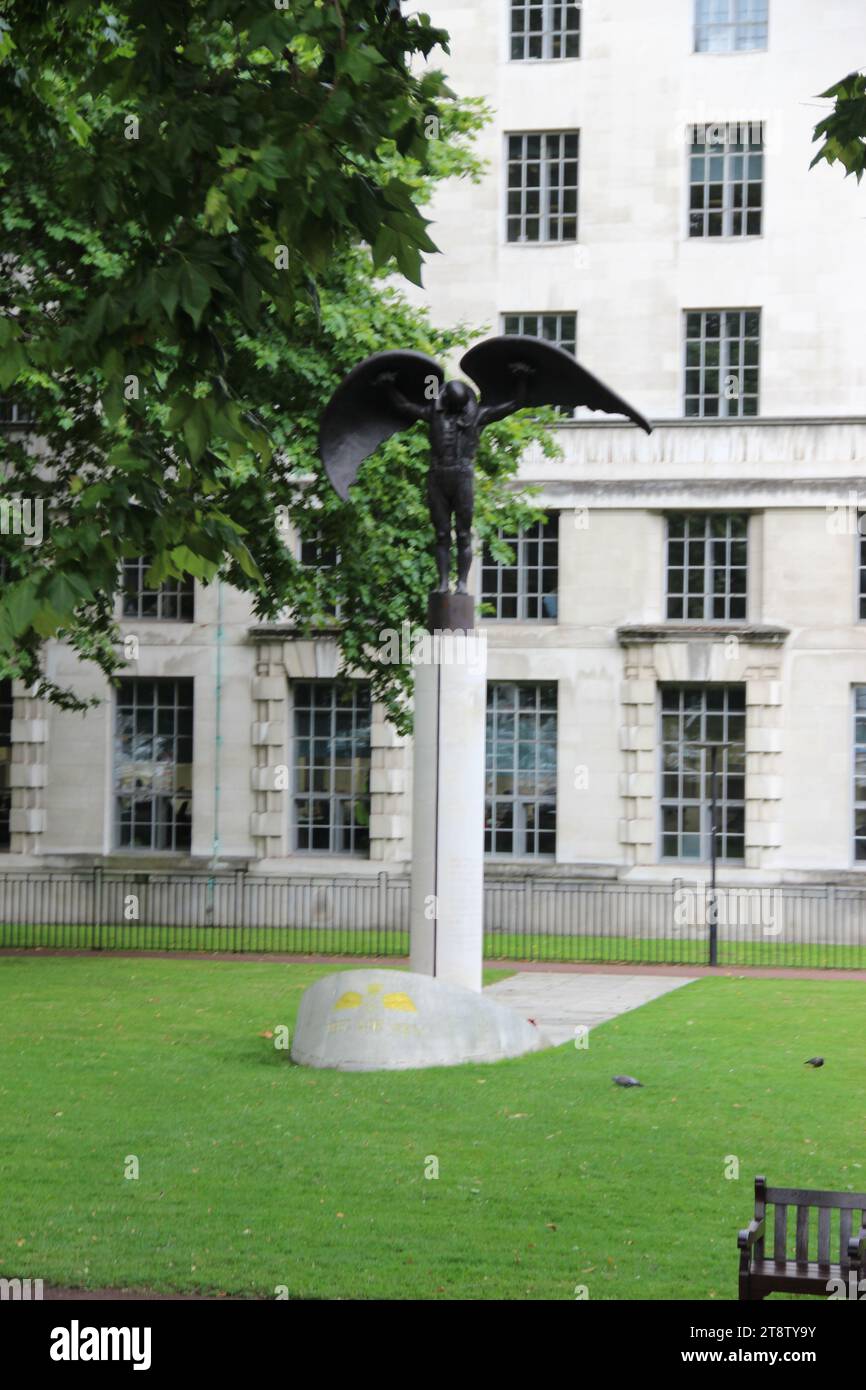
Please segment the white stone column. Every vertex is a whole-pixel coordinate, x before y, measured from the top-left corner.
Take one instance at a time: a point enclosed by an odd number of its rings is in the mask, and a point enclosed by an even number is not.
[[[411,970],[480,992],[482,982],[486,677],[486,635],[472,631],[431,636],[431,661],[417,666],[415,683],[413,809],[413,849],[411,895]]]

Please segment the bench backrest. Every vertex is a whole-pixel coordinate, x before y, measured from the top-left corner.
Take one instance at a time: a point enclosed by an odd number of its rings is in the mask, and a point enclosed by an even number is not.
[[[757,1260],[765,1259],[765,1245],[772,1244],[772,1259],[779,1263],[791,1258],[804,1265],[812,1260],[824,1267],[836,1262],[844,1269],[849,1268],[848,1243],[853,1227],[855,1236],[862,1220],[866,1223],[866,1194],[794,1188],[768,1188],[765,1179],[758,1177],[755,1182],[755,1217],[765,1220],[765,1236],[754,1246]],[[767,1207],[773,1207],[772,1235]]]

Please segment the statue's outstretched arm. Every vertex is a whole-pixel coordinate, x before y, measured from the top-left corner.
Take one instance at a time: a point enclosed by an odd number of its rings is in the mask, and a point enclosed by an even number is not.
[[[514,363],[510,365],[509,370],[515,379],[515,396],[512,400],[492,406],[482,407],[479,412],[479,428],[481,429],[504,418],[522,408],[526,400],[529,379],[533,374],[533,369],[528,365],[521,363]]]
[[[394,410],[405,419],[409,421],[428,421],[430,417],[430,407],[425,404],[419,404],[408,399],[396,386],[396,374],[386,372],[377,377],[375,384],[385,392]]]

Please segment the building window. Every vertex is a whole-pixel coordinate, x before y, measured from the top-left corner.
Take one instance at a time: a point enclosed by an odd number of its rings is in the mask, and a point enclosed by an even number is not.
[[[663,859],[707,861],[711,853],[711,752],[705,745],[716,744],[716,790],[717,860],[738,863],[744,860],[745,793],[745,686],[661,687],[662,788],[661,795]]]
[[[745,621],[747,614],[747,516],[713,514],[679,514],[668,517],[666,542],[667,618],[673,620],[715,621]]]
[[[866,512],[858,512],[857,526],[858,532],[857,542],[858,552],[858,598],[859,602],[858,613],[860,621],[866,621]]]
[[[712,53],[745,51],[766,49],[768,34],[768,0],[696,0],[695,19],[695,51]]]
[[[558,516],[555,515],[513,535],[500,531],[496,549],[508,546],[513,558],[509,561],[496,557],[490,544],[485,546],[482,560],[481,601],[495,610],[487,616],[498,619],[524,621],[555,620],[557,615],[558,559]]]
[[[854,752],[855,756],[854,779],[854,858],[859,863],[866,861],[866,686],[858,686],[854,688],[855,702]]]
[[[511,0],[511,60],[567,59],[580,57],[580,3],[563,3],[559,0]]]
[[[687,417],[725,417],[756,416],[758,412],[760,322],[760,310],[686,311],[685,374],[685,391],[684,410]]]
[[[294,686],[294,846],[296,851],[318,851],[339,854],[365,854],[369,853],[371,701],[369,687],[361,683],[343,684],[315,681]]]
[[[574,242],[577,238],[578,132],[539,134],[512,134],[507,137],[508,169],[507,214],[507,239],[509,243]]]
[[[194,580],[190,575],[180,579],[169,578],[156,588],[148,588],[146,578],[151,562],[145,558],[139,557],[123,561],[123,586],[122,615],[124,619],[172,620],[192,622],[194,618]]]
[[[20,425],[33,423],[33,416],[32,407],[26,403],[12,398],[0,398],[0,425]]]
[[[0,851],[8,851],[11,843],[11,791],[10,780],[12,749],[11,728],[13,713],[12,680],[0,680]]]
[[[165,851],[189,851],[191,845],[193,746],[193,680],[122,678],[119,683],[116,710],[115,775],[117,830],[116,841],[119,848]]]
[[[689,237],[739,237],[760,235],[762,228],[763,175],[763,137],[761,123],[694,126],[689,158],[690,201],[689,206]]]
[[[576,312],[561,313],[509,313],[502,315],[502,330],[505,335],[535,337],[552,343],[574,356],[576,352]]]
[[[556,684],[490,684],[487,697],[485,852],[497,855],[530,856],[553,856],[555,852],[556,826],[557,694]]]
[[[307,538],[297,538],[296,555],[299,565],[304,569],[312,572],[311,577],[314,581],[319,574],[335,569],[339,562],[339,553],[337,547],[323,540],[319,532]],[[341,617],[341,604],[323,598],[316,592],[316,611],[311,617],[338,621]]]

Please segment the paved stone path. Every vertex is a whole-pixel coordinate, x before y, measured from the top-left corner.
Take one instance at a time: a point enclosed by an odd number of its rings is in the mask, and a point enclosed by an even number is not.
[[[574,1038],[577,1026],[592,1027],[691,982],[694,977],[653,975],[644,970],[634,974],[568,974],[542,971],[522,972],[487,987],[485,992],[525,1017],[533,1019],[555,1046]]]

